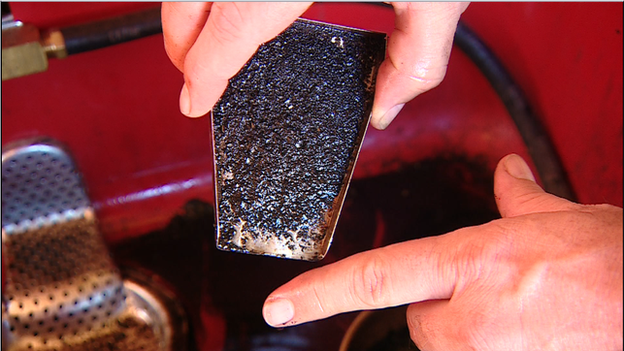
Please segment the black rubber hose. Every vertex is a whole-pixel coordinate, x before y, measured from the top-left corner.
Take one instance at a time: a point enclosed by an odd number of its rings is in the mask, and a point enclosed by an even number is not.
[[[152,9],[142,11],[122,16],[74,26],[63,28],[60,30],[64,38],[67,54],[70,55],[98,49],[117,44],[141,38],[155,34],[162,33],[160,6]]]
[[[471,59],[484,75],[501,99],[518,129],[525,143],[546,191],[555,195],[574,201],[576,198],[562,163],[550,138],[543,125],[539,116],[535,113],[522,90],[516,83],[500,61],[496,56],[473,31],[460,21],[456,31],[454,44],[458,47]]]
[[[535,113],[522,90],[507,71],[502,63],[483,41],[468,27],[460,20],[454,38],[454,44],[466,54],[484,75],[504,104],[510,116],[516,125],[521,136],[536,167],[537,171],[546,191],[555,195],[574,201],[576,197],[565,170],[553,144],[541,121],[540,117]],[[376,3],[365,3],[371,4],[389,9],[393,9],[392,5],[385,3]]]

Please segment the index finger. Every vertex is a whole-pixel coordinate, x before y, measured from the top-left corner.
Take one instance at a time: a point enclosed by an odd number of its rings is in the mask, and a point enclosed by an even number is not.
[[[304,273],[274,291],[265,302],[263,313],[266,322],[273,326],[293,325],[329,317],[341,313],[365,309],[377,309],[432,299],[447,299],[451,297],[456,284],[457,275],[452,248],[459,246],[451,244],[457,236],[446,235],[404,242],[357,254],[343,260]]]

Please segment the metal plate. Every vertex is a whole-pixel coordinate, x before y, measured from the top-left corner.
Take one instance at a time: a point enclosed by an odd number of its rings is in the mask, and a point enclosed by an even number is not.
[[[320,260],[328,250],[372,109],[376,72],[384,57],[385,49],[385,34],[370,32],[305,20],[298,20],[277,38],[261,46],[256,54],[230,82],[226,91],[212,112],[215,166],[215,188],[217,215],[217,247],[224,250],[306,260]]]

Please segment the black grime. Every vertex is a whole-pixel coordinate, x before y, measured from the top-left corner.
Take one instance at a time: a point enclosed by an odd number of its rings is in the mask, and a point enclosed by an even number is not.
[[[376,72],[385,55],[385,35],[298,19],[294,24],[273,40],[261,46],[252,58],[230,82],[225,92],[212,110],[218,249],[306,260],[320,260],[328,249],[372,108]]]

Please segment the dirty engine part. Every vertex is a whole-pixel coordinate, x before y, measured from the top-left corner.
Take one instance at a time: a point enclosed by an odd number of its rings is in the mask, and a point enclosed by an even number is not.
[[[365,31],[300,19],[275,39],[261,46],[255,55],[230,82],[225,92],[212,111],[215,185],[218,249],[312,261],[322,259],[328,250],[371,113],[377,71],[385,55],[385,34]]]

